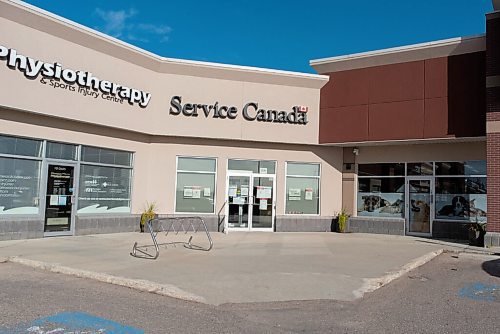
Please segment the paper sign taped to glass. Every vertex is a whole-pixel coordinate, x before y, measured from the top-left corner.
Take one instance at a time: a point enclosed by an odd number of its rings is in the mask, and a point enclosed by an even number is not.
[[[261,199],[259,203],[259,210],[267,210],[268,203],[267,199]]]
[[[183,197],[186,198],[192,198],[193,196],[193,191],[192,187],[188,186],[185,186],[183,192]]]
[[[264,186],[257,186],[257,192],[256,197],[259,199],[268,199],[272,198],[272,187]]]
[[[305,188],[305,200],[312,200],[313,198],[313,189],[311,188]]]
[[[301,189],[294,188],[290,188],[288,191],[289,198],[290,197],[300,197],[301,195]]]

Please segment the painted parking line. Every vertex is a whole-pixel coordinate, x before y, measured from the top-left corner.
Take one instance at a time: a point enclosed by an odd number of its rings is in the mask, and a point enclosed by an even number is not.
[[[500,302],[500,285],[490,285],[479,282],[476,282],[465,285],[459,292],[459,297],[467,298],[478,301],[495,302]]]
[[[9,329],[0,329],[0,334],[13,334],[20,333],[43,334],[119,334],[144,334],[143,330],[128,326],[106,319],[80,312],[66,312],[38,319],[29,323],[21,324]]]

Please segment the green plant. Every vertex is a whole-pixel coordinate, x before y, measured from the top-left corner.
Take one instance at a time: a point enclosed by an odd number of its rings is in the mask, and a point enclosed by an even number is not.
[[[470,223],[469,226],[469,230],[472,231],[483,233],[487,232],[486,231],[486,227],[487,223],[482,223],[475,221],[477,222]]]
[[[144,228],[146,223],[151,219],[154,219],[156,215],[157,206],[155,202],[146,203],[145,208],[142,214],[141,213],[140,224],[140,231],[144,233]]]
[[[341,233],[347,232],[346,231],[347,225],[347,221],[349,217],[349,215],[344,208],[337,214],[337,231]]]

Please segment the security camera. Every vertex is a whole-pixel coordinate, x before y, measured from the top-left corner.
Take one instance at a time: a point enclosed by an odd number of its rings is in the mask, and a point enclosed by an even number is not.
[[[359,155],[359,149],[357,148],[353,148],[353,151],[352,151],[354,155],[357,155],[355,156]]]

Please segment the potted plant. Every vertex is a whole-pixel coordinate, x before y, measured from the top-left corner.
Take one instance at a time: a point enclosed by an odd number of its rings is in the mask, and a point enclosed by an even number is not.
[[[347,229],[347,221],[349,217],[349,215],[344,208],[338,213],[337,218],[337,232],[341,233],[345,233]]]
[[[140,232],[143,233],[145,228],[145,224],[150,220],[155,218],[157,215],[156,210],[157,208],[156,203],[152,202],[153,203],[146,203],[145,209],[141,215],[140,220]]]
[[[469,226],[469,245],[474,246],[484,247],[484,237],[486,233],[486,223],[481,223],[477,221],[476,222],[470,223]]]

